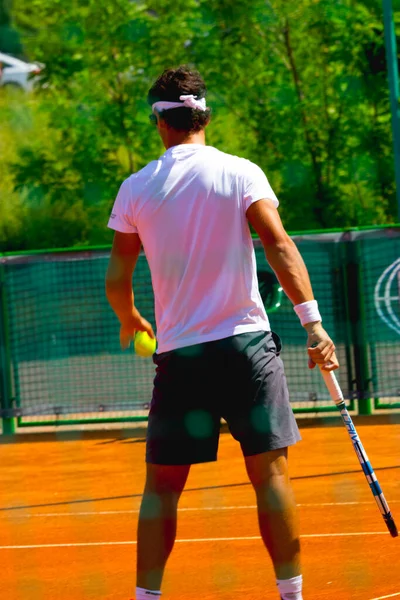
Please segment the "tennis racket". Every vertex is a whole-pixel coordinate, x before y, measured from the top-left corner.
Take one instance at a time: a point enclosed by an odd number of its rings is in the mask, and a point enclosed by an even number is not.
[[[343,394],[336,378],[333,372],[329,372],[321,369],[322,376],[333,401],[336,405],[349,435],[362,469],[365,475],[381,514],[392,537],[398,537],[398,530],[372,466],[364,449],[345,404]]]

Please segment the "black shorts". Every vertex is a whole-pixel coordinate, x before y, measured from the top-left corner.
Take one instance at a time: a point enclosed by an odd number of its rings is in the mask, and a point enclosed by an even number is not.
[[[279,357],[280,341],[276,334],[264,331],[241,334],[215,341],[208,342],[154,355],[153,359],[157,367],[147,429],[146,461],[153,464],[180,465],[214,461],[217,456],[221,417],[225,420],[233,437],[240,442],[244,457],[293,445],[301,438],[290,403],[283,365]]]

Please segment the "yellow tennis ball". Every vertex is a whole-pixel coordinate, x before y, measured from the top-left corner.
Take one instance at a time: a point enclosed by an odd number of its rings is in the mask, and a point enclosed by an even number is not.
[[[136,335],[134,341],[134,349],[136,353],[140,356],[145,357],[150,357],[155,352],[157,343],[155,338],[150,337],[147,332],[143,331],[139,331]]]

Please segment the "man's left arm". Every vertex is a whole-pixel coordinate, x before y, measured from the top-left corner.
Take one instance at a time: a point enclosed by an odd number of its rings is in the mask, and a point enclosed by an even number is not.
[[[146,331],[152,338],[156,338],[154,332],[150,323],[142,317],[134,304],[134,294],[132,284],[132,279],[141,248],[141,241],[137,233],[123,233],[115,230],[113,243],[105,280],[106,296],[110,305],[114,311],[120,322],[120,341],[122,349],[128,348],[137,331]]]

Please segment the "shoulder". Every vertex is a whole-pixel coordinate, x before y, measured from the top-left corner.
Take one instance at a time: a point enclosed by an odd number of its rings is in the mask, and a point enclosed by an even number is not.
[[[255,163],[250,160],[246,158],[224,152],[208,145],[209,152],[211,156],[220,162],[228,166],[229,164],[239,175],[243,174],[243,175],[255,173],[263,173],[262,169]]]
[[[241,169],[243,174],[249,176],[258,176],[263,175],[265,176],[264,172],[260,166],[248,159],[244,158],[239,158],[240,164]]]
[[[149,177],[151,177],[158,171],[160,162],[159,160],[153,160],[146,165],[138,171],[134,173],[127,179],[131,184],[138,183],[143,180],[148,180]]]
[[[239,160],[243,160],[237,156],[227,153],[213,146],[206,145],[204,148],[204,152],[213,158],[223,162],[229,163],[230,162],[235,163]]]
[[[205,146],[206,153],[211,160],[215,161],[216,164],[221,164],[226,167],[231,167],[234,171],[239,173],[244,172],[254,163],[245,158],[222,151],[212,146]]]
[[[127,178],[123,181],[121,185],[121,189],[127,193],[134,194],[138,191],[140,191],[141,187],[147,183],[154,175],[158,170],[158,165],[159,161],[155,160],[149,163],[137,172],[133,173]]]

